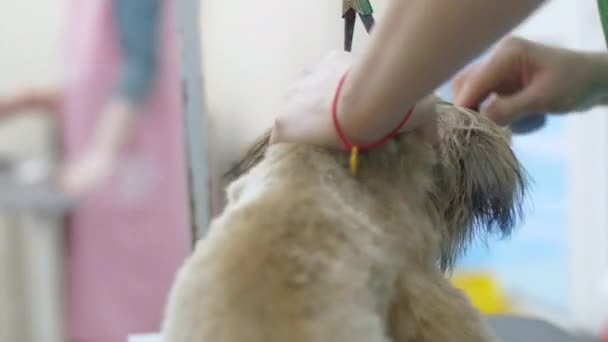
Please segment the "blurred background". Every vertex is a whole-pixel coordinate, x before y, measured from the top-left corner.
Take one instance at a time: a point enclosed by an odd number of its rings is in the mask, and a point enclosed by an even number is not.
[[[534,181],[525,220],[511,239],[477,244],[464,259],[454,275],[454,282],[468,293],[478,307],[487,313],[514,313],[536,316],[572,330],[599,335],[608,323],[608,133],[607,109],[601,109],[567,118],[551,117],[546,127],[535,133],[514,138],[515,150]],[[244,147],[269,126],[284,89],[300,68],[313,63],[332,50],[342,48],[341,2],[322,0],[300,1],[260,0],[201,0],[198,27],[183,25],[182,29],[198,30],[202,52],[200,59],[203,87],[199,95],[206,117],[206,127],[200,130],[201,138],[209,144],[207,165],[211,180],[207,194],[211,201],[211,213],[216,214],[221,210],[223,185],[219,176],[238,158]],[[8,204],[0,214],[0,342],[43,341],[33,329],[56,335],[58,293],[62,253],[62,211],[32,214],[28,209],[15,209]],[[66,71],[62,61],[63,37],[69,0],[0,0],[0,97],[26,86],[55,86],[63,83]],[[605,49],[595,1],[552,0],[516,30],[517,34],[537,41],[590,50]],[[26,161],[41,160],[52,167],[57,159],[56,126],[53,120],[43,113],[28,111],[0,122],[0,164],[21,165]],[[368,37],[358,25],[354,53],[364,46]],[[386,0],[374,0],[373,4],[380,21]],[[448,83],[437,90],[439,94],[449,100],[452,92]],[[199,72],[189,64],[184,64],[183,75]],[[196,46],[182,43],[183,54]],[[5,197],[19,196],[0,188]],[[31,168],[21,167],[26,174]]]

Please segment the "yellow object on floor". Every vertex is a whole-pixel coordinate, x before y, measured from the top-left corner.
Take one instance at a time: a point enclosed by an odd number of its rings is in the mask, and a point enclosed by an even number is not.
[[[471,301],[473,305],[484,314],[501,314],[512,313],[512,306],[507,295],[502,290],[497,280],[491,274],[480,272],[468,272],[464,273],[455,274],[451,279],[452,284],[456,287],[464,291]]]

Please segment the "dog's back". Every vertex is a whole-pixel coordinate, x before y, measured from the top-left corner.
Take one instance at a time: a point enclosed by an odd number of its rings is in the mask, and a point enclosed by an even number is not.
[[[199,242],[193,254],[179,274],[171,298],[164,330],[166,342],[233,342],[388,341],[386,321],[397,278],[405,267],[433,267],[436,256],[431,247],[437,246],[439,237],[433,230],[423,208],[422,193],[430,183],[412,181],[422,175],[412,169],[411,180],[393,176],[395,183],[419,184],[404,194],[402,184],[392,184],[386,180],[366,177],[365,155],[360,175],[364,182],[352,177],[345,166],[346,157],[334,152],[303,146],[281,145],[271,147],[258,165],[231,185],[228,191],[229,202],[224,212],[212,225],[207,237]],[[414,144],[407,160],[394,161],[418,166],[421,170],[430,170],[432,159],[423,156],[431,151],[428,146]],[[419,226],[408,228],[405,222],[415,222]],[[428,229],[420,229],[427,222]],[[367,160],[377,165],[377,160]]]

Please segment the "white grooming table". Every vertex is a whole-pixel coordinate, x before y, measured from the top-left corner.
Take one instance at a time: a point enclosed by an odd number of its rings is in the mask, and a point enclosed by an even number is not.
[[[126,342],[162,342],[161,340],[161,336],[158,334],[138,334],[134,335],[130,335],[128,341]]]

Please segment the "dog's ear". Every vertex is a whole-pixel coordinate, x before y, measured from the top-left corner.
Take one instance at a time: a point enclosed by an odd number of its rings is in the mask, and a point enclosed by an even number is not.
[[[222,176],[229,181],[233,181],[241,176],[257,165],[263,158],[270,144],[271,130],[267,130],[255,141],[245,153],[243,157],[229,170]]]
[[[438,172],[436,202],[443,213],[448,232],[448,241],[444,247],[445,260],[441,260],[444,267],[450,266],[457,255],[462,252],[473,238],[497,232],[504,237],[509,235],[521,216],[527,182],[527,177],[524,169],[515,156],[510,146],[510,131],[499,127],[484,115],[446,103],[438,104],[440,142],[438,147],[441,161]]]

